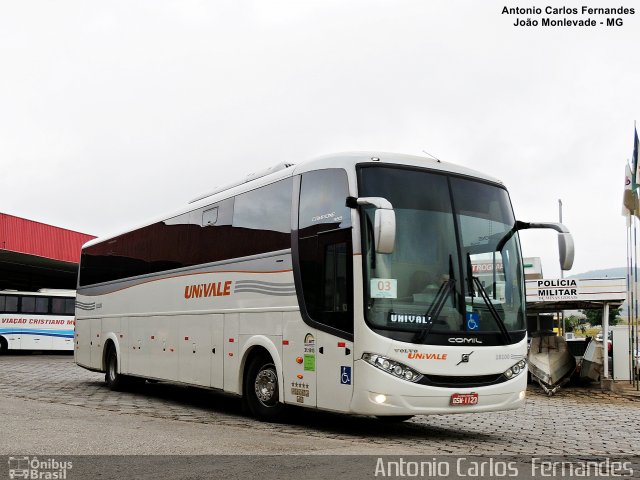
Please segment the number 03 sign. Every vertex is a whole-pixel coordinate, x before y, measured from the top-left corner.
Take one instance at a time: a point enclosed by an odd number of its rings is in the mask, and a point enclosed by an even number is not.
[[[397,298],[397,279],[390,279],[372,278],[370,286],[371,298]]]

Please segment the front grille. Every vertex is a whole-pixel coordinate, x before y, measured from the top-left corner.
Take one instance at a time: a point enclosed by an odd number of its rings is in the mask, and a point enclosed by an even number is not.
[[[468,388],[486,386],[502,383],[508,379],[501,374],[496,374],[473,376],[447,376],[422,374],[423,376],[418,383],[431,386],[458,388]]]

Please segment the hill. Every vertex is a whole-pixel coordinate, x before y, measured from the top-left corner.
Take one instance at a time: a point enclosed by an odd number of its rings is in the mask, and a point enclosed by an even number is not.
[[[577,279],[590,278],[626,278],[627,272],[627,267],[615,267],[617,268],[612,268],[588,271],[583,273],[576,274],[565,277],[566,278],[573,278]],[[638,269],[638,273],[640,274],[640,269]]]

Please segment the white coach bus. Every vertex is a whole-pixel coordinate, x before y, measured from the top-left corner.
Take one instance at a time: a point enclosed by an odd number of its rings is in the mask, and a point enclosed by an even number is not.
[[[560,224],[528,224],[515,221],[508,194],[501,182],[466,168],[418,157],[393,154],[352,153],[329,156],[295,166],[283,164],[197,199],[175,213],[126,232],[88,242],[82,249],[77,295],[75,358],[78,365],[105,373],[106,381],[113,389],[134,378],[164,380],[217,389],[242,396],[253,414],[266,420],[280,416],[284,404],[377,416],[400,421],[417,414],[491,411],[517,408],[525,402],[527,344],[522,262],[517,231],[526,228],[555,228],[559,233],[561,262],[566,270],[573,260],[573,243],[567,230]]]
[[[73,351],[74,347],[73,339],[74,335],[75,292],[71,290],[42,289],[37,292],[24,292],[9,290],[0,290],[0,353],[4,353],[10,350],[60,350]]]

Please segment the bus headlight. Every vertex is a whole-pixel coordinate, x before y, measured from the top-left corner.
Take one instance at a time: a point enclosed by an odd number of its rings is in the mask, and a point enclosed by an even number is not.
[[[521,373],[525,369],[526,365],[526,361],[525,360],[521,360],[512,366],[503,373],[503,374],[506,378],[510,379],[516,376]]]
[[[396,377],[412,382],[417,382],[424,376],[403,364],[387,358],[381,355],[369,353],[363,353],[362,359],[374,366]]]

